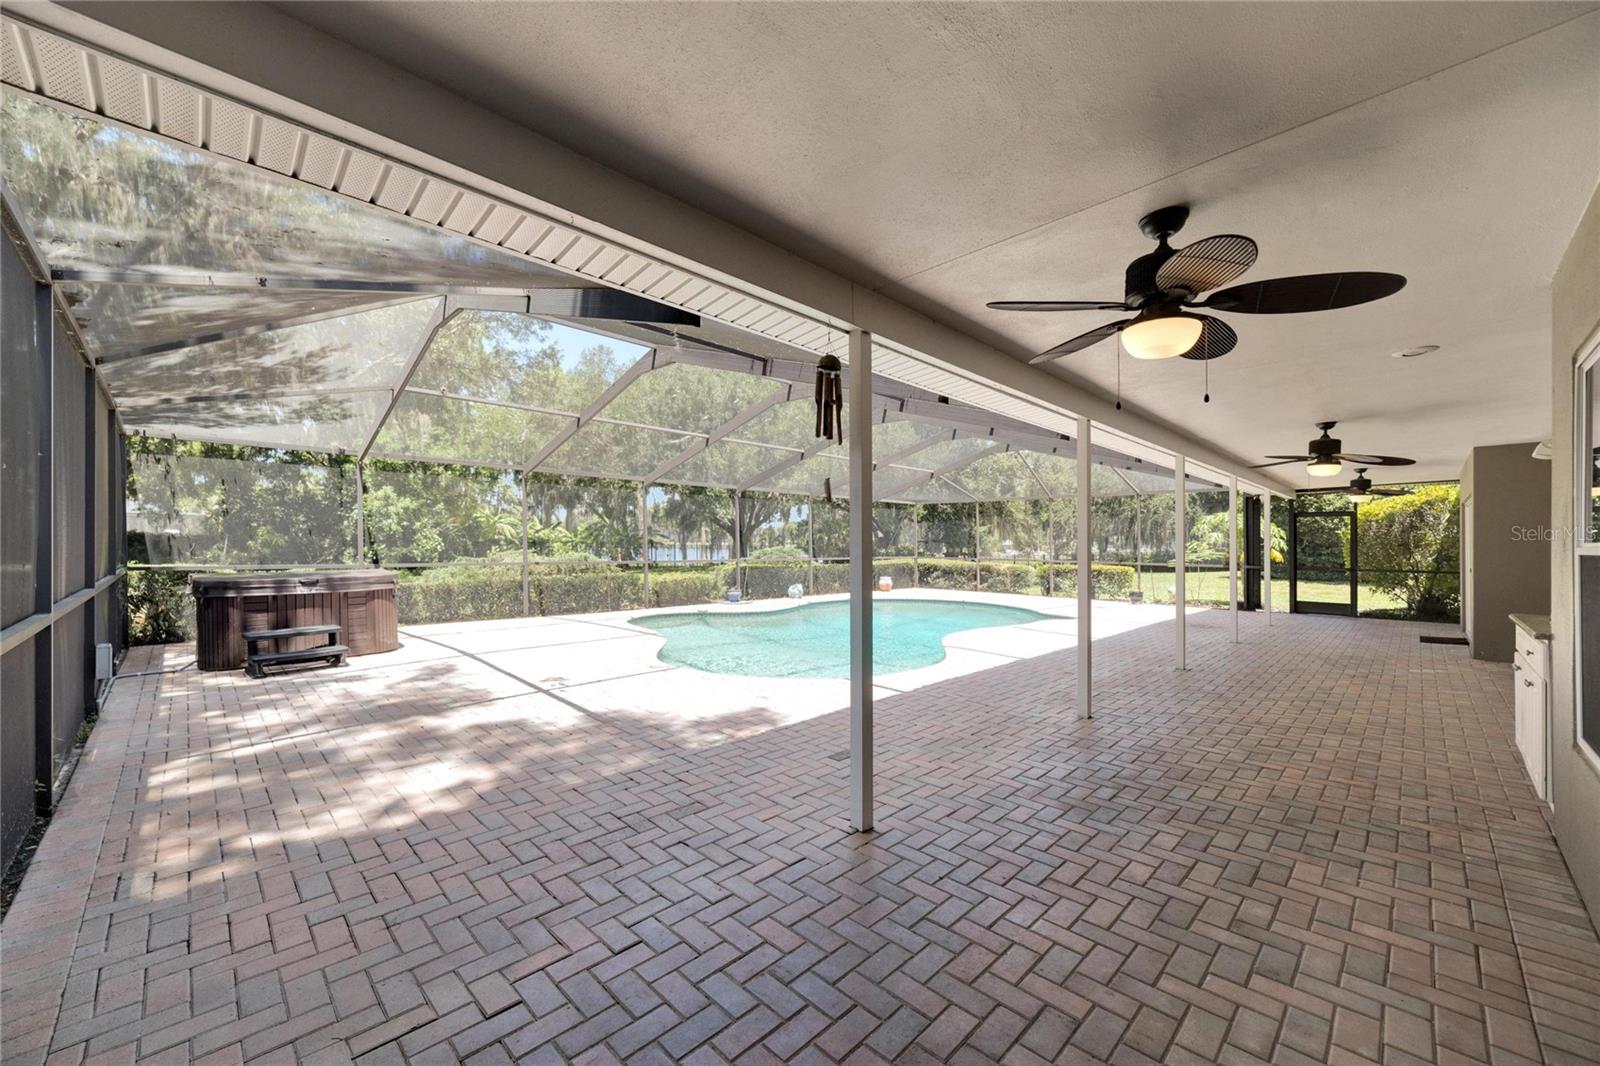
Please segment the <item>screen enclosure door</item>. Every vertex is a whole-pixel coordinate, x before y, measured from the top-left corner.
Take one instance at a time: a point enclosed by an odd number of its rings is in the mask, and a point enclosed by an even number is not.
[[[1296,509],[1291,516],[1291,542],[1292,558],[1290,587],[1291,611],[1305,613],[1356,615],[1356,592],[1357,542],[1354,510],[1302,512]]]

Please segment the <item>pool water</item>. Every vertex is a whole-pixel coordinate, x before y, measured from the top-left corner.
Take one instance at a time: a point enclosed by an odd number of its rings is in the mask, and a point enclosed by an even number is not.
[[[716,673],[749,676],[809,678],[845,678],[849,676],[849,603],[841,600],[763,612],[701,612],[649,615],[632,618],[633,624],[659,632],[667,639],[658,656],[664,662]],[[873,607],[874,674],[883,675],[935,664],[945,659],[944,636],[971,629],[1022,624],[1054,617],[1025,609],[999,605],[937,600],[877,600]]]

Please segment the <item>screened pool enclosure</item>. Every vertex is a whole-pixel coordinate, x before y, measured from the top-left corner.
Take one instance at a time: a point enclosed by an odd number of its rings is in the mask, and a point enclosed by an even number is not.
[[[552,615],[851,592],[852,824],[870,827],[870,636],[858,614],[879,585],[1075,597],[1080,676],[1087,680],[1091,598],[1176,602],[1178,659],[1184,655],[1184,598],[1230,603],[1236,493],[1160,449],[936,369],[927,358],[828,319],[779,308],[355,148],[192,90],[105,59],[100,98],[40,83],[41,95],[6,87],[0,143],[6,240],[3,456],[5,762],[3,860],[18,852],[36,811],[50,810],[126,644],[190,640],[194,605],[186,581],[193,572],[385,567],[397,572],[400,624]],[[819,437],[813,395],[819,357],[843,357],[848,435]],[[870,470],[870,512],[850,510]],[[124,74],[154,95],[122,92]],[[44,65],[48,82],[78,69]]]
[[[403,622],[627,608],[723,598],[730,587],[749,597],[844,590],[850,449],[816,435],[813,387],[818,350],[845,353],[845,334],[824,325],[781,339],[646,298],[481,240],[491,209],[464,203],[416,204],[405,219],[299,181],[104,119],[13,94],[6,100],[4,155],[9,204],[48,270],[76,341],[112,400],[128,441],[127,516],[138,637],[184,636],[182,576],[187,570],[379,566],[401,570]],[[898,585],[1070,593],[1077,487],[1075,440],[878,375],[871,390],[876,555]],[[1171,595],[1173,472],[1152,461],[1094,447],[1095,557],[1110,563],[1100,581],[1110,595]],[[1190,477],[1191,514],[1226,506],[1221,485]]]

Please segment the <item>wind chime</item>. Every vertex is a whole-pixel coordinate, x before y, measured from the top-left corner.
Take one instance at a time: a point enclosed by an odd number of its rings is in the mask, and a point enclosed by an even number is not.
[[[815,436],[822,439],[830,439],[842,445],[843,436],[842,364],[837,356],[825,354],[820,357],[816,372],[814,397],[816,407]]]
[[[825,354],[820,357],[816,371],[814,399],[816,408],[815,427],[815,436],[820,439],[826,439],[842,445],[844,441],[842,383],[842,364],[838,357],[832,354]],[[824,481],[825,498],[832,503],[831,478]]]

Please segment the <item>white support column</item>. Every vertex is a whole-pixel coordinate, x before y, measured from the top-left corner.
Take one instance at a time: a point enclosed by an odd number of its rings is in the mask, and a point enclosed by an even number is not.
[[[1176,454],[1174,475],[1175,493],[1175,577],[1174,592],[1177,670],[1187,670],[1186,651],[1186,464],[1184,456]]]
[[[1272,556],[1273,540],[1272,509],[1273,497],[1270,491],[1263,493],[1263,598],[1267,625],[1271,626],[1273,605],[1272,594]]]
[[[1080,719],[1092,719],[1092,584],[1091,519],[1092,488],[1091,423],[1088,417],[1079,416],[1077,420],[1077,512],[1076,516],[1077,596],[1077,700]]]
[[[1232,638],[1234,643],[1239,643],[1238,576],[1238,482],[1237,475],[1230,476],[1228,506],[1229,609],[1232,628]]]
[[[850,707],[850,823],[853,830],[864,833],[874,827],[872,599],[872,422],[871,335],[859,329],[849,332],[848,424],[850,488],[849,535]]]

